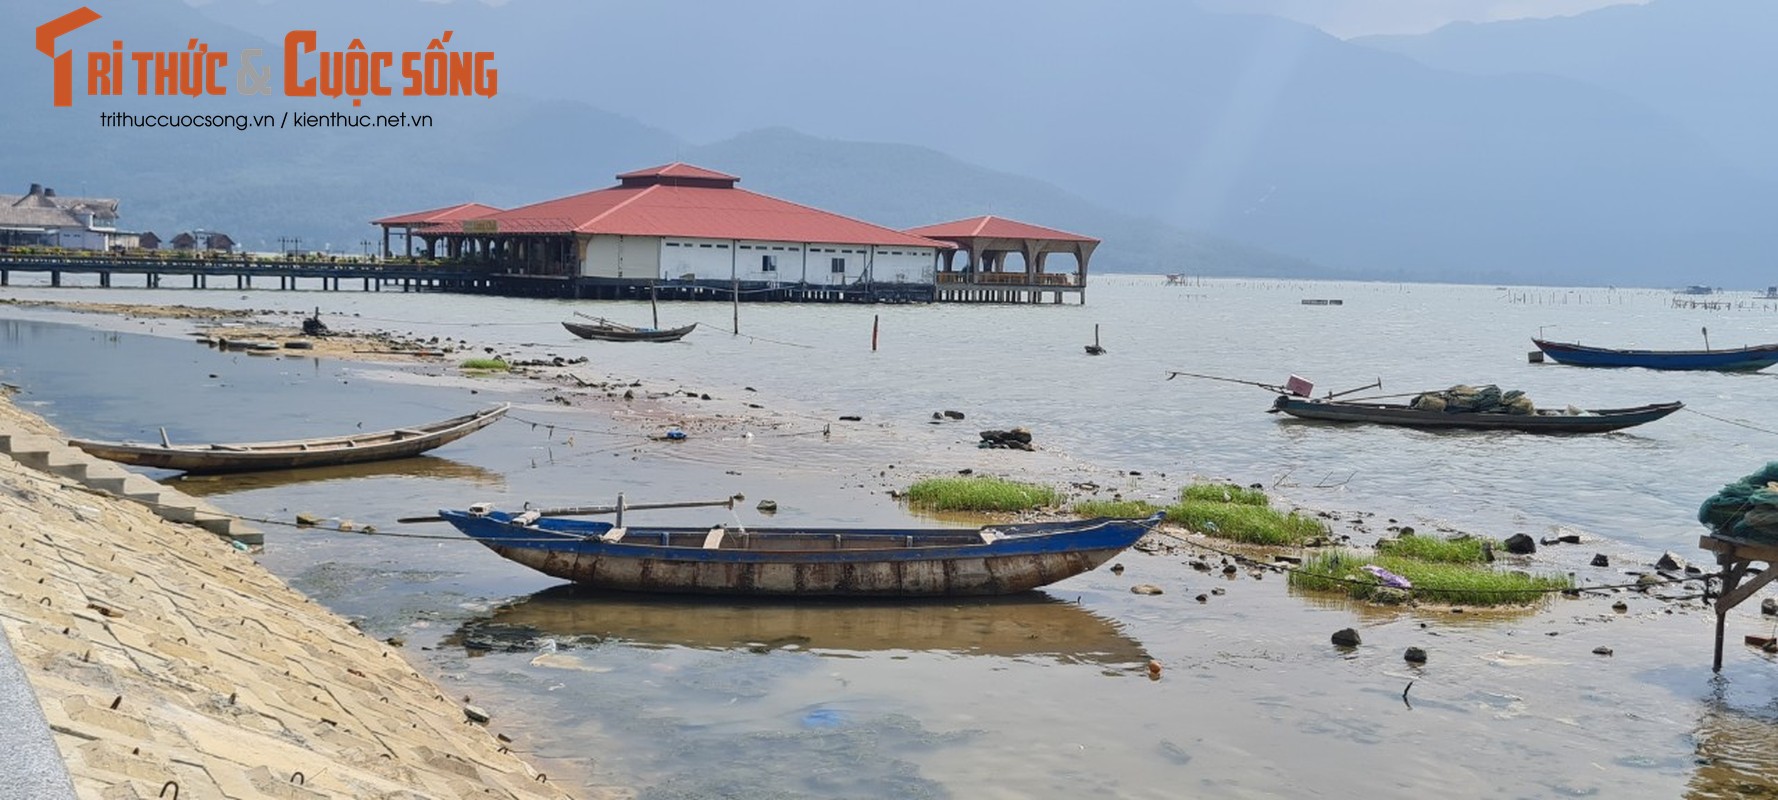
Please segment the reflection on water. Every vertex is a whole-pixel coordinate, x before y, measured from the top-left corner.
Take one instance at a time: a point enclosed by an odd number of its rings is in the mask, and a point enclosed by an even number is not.
[[[181,475],[168,480],[184,493],[199,497],[221,496],[234,493],[312,483],[359,478],[404,477],[462,481],[489,488],[504,488],[506,481],[501,473],[476,465],[433,456],[417,456],[399,460],[298,469],[216,475]]]
[[[1778,763],[1774,763],[1774,754],[1778,752],[1778,704],[1752,710],[1735,708],[1719,697],[1706,706],[1695,735],[1697,768],[1684,796],[1693,800],[1714,800],[1732,798],[1778,797]]]
[[[828,655],[891,651],[941,652],[1120,666],[1146,663],[1148,656],[1141,644],[1125,634],[1121,625],[1070,603],[1039,593],[956,602],[821,602],[747,599],[725,600],[649,596],[595,591],[564,584],[495,609],[491,615],[465,623],[446,643],[476,650],[529,648],[536,639],[553,638],[562,646],[619,643],[648,647],[674,646],[711,650],[751,650],[797,649]]]

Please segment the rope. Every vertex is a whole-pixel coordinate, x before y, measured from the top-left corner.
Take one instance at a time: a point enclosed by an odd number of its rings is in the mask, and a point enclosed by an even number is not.
[[[1778,435],[1778,430],[1774,430],[1753,425],[1742,421],[1734,420],[1716,416],[1687,407],[1682,410],[1724,423],[1768,434]]]

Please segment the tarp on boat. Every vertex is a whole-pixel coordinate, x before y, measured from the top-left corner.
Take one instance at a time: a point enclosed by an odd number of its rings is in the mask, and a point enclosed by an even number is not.
[[[1760,470],[1725,486],[1701,505],[1698,515],[1698,520],[1719,533],[1737,538],[1771,544],[1778,544],[1778,460],[1769,463]]]

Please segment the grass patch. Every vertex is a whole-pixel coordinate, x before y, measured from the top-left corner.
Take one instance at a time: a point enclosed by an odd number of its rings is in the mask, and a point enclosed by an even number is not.
[[[1474,537],[1447,539],[1429,536],[1405,536],[1397,539],[1381,540],[1377,545],[1378,552],[1387,555],[1430,562],[1461,564],[1478,564],[1487,562],[1486,546],[1501,547],[1501,543]]]
[[[461,363],[460,368],[474,370],[505,371],[510,368],[508,363],[498,358],[470,358]]]
[[[911,505],[934,511],[953,511],[1002,512],[1019,511],[1056,505],[1060,498],[1056,490],[1046,486],[1017,482],[991,477],[969,477],[965,478],[932,478],[918,481],[907,489],[905,497]]]
[[[1410,591],[1414,597],[1469,605],[1509,605],[1538,602],[1551,590],[1572,588],[1573,580],[1565,575],[1532,575],[1520,572],[1503,572],[1479,565],[1430,562],[1390,555],[1363,556],[1349,551],[1319,553],[1307,559],[1300,568],[1290,573],[1289,584],[1297,589],[1343,593],[1355,599],[1368,600],[1378,597],[1385,588],[1361,568],[1367,565],[1375,565],[1408,579],[1415,587]]]
[[[1138,500],[1082,500],[1074,503],[1071,510],[1076,515],[1084,518],[1103,517],[1122,519],[1145,519],[1161,509],[1146,501]]]
[[[1208,483],[1199,483],[1182,488],[1179,500],[1186,502],[1196,501],[1226,503],[1264,507],[1269,505],[1268,497],[1263,491],[1230,484]]]
[[[1187,527],[1194,531],[1215,537],[1255,544],[1280,546],[1300,545],[1311,539],[1326,535],[1326,528],[1318,519],[1295,513],[1282,513],[1267,506],[1218,501],[1186,500],[1167,508],[1167,520]]]

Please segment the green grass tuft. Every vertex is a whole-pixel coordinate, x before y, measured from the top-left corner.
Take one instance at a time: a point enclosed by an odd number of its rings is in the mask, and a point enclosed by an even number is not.
[[[991,477],[969,477],[965,478],[932,478],[919,481],[908,488],[905,495],[910,505],[936,511],[1011,512],[1056,505],[1061,500],[1057,491],[1047,486],[1015,482]]]
[[[1167,520],[1187,527],[1196,532],[1215,537],[1255,544],[1280,546],[1301,545],[1311,539],[1326,535],[1327,529],[1318,519],[1295,513],[1282,513],[1267,506],[1215,501],[1187,500],[1167,508]]]
[[[1380,541],[1377,546],[1379,553],[1430,562],[1462,564],[1479,564],[1486,562],[1485,545],[1490,544],[1497,549],[1503,545],[1499,542],[1472,537],[1457,539],[1446,539],[1429,536],[1405,536],[1398,539]]]
[[[1269,506],[1269,500],[1263,491],[1230,484],[1208,483],[1199,483],[1182,488],[1179,499],[1186,502],[1198,501],[1228,503],[1256,506]]]
[[[1123,519],[1145,519],[1161,509],[1146,501],[1138,500],[1080,500],[1072,504],[1072,513],[1083,518],[1104,517]]]
[[[1572,588],[1573,578],[1561,575],[1535,575],[1519,572],[1503,572],[1479,565],[1430,562],[1388,555],[1363,556],[1348,550],[1314,554],[1288,576],[1290,585],[1296,589],[1344,593],[1357,600],[1385,599],[1390,593],[1361,567],[1375,565],[1406,578],[1413,583],[1412,595],[1419,598],[1471,605],[1511,605],[1539,602],[1552,590]]]
[[[499,358],[471,358],[462,362],[460,366],[464,369],[479,370],[504,371],[510,368],[508,364]]]

